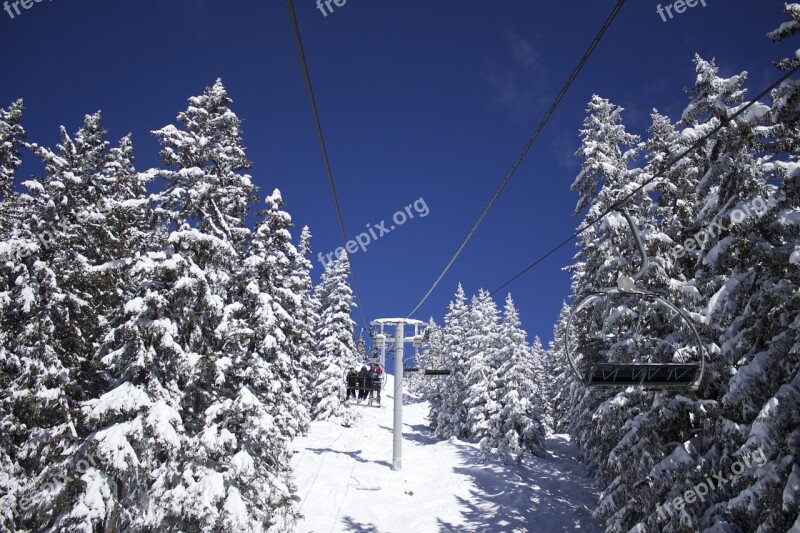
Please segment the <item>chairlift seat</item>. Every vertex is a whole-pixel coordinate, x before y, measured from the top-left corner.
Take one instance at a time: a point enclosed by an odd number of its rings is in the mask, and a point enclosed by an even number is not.
[[[422,369],[419,367],[408,367],[404,368],[404,373],[414,372],[418,372],[422,371],[424,375],[430,376],[434,376],[447,375],[451,374],[451,370],[447,369]]]
[[[348,376],[346,379],[347,388],[348,388],[360,391],[365,391],[369,392],[372,391],[381,392],[383,385],[383,378],[374,378],[366,377],[362,379],[355,376]]]
[[[589,366],[585,374],[585,385],[598,387],[607,386],[624,386],[633,385],[659,387],[686,386],[694,383],[700,370],[700,364],[688,363],[627,363],[623,364],[605,363],[600,363]]]

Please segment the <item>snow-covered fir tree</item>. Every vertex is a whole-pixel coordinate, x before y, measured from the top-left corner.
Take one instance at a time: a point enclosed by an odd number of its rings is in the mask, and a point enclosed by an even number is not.
[[[8,201],[13,189],[16,179],[16,171],[21,164],[21,156],[19,150],[24,141],[25,132],[21,122],[24,106],[22,100],[18,100],[6,108],[0,108],[0,199]]]
[[[268,527],[289,531],[297,516],[291,496],[292,486],[287,447],[290,432],[274,415],[291,411],[292,405],[280,403],[286,390],[280,362],[289,359],[276,341],[278,288],[244,284],[249,271],[245,266],[245,252],[250,233],[243,219],[255,191],[245,170],[250,167],[241,147],[239,119],[229,109],[230,100],[219,81],[178,116],[184,130],[171,125],[156,133],[163,145],[162,157],[168,169],[147,172],[168,182],[161,196],[161,216],[170,227],[165,248],[138,255],[132,265],[135,291],[120,310],[100,350],[112,390],[83,404],[83,414],[90,432],[79,449],[81,456],[92,461],[57,522],[62,529],[101,528],[116,530],[225,530],[260,531]],[[279,244],[272,250],[256,244],[252,248],[268,258],[281,252]],[[247,306],[255,301],[264,307]]]
[[[621,119],[622,109],[595,94],[589,103],[584,127],[581,131],[582,144],[576,155],[583,158],[582,169],[571,187],[579,196],[576,213],[586,210],[586,221],[596,220],[635,185],[636,172],[629,167],[636,155],[638,137],[627,133]],[[576,264],[569,268],[573,273],[572,289],[573,297],[577,300],[594,291],[615,285],[618,274],[633,274],[638,265],[632,236],[625,220],[619,213],[611,213],[595,224],[589,226],[580,236]],[[571,422],[570,433],[578,443],[591,472],[597,475],[602,471],[602,464],[614,440],[607,432],[616,430],[615,421],[607,421],[603,424],[593,420],[594,413],[604,401],[614,396],[613,392],[587,390],[574,400],[569,417]],[[599,331],[605,331],[604,316],[590,316],[591,320],[575,323],[577,345],[590,349]],[[631,215],[637,221],[641,219],[640,213],[647,202],[636,197]],[[589,363],[596,362],[598,355],[594,350],[584,349],[580,356]]]
[[[584,394],[583,387],[578,382],[570,365],[564,347],[564,339],[566,322],[569,318],[571,309],[564,302],[553,330],[553,340],[549,345],[545,358],[545,373],[547,378],[542,385],[542,394],[548,399],[545,403],[545,413],[543,421],[550,431],[557,434],[566,433],[570,424],[570,407],[579,400],[575,396]]]
[[[309,421],[309,405],[304,395],[302,364],[308,364],[313,355],[312,324],[307,316],[310,287],[309,262],[298,251],[291,242],[291,216],[283,210],[284,204],[280,191],[276,190],[266,198],[267,208],[261,212],[263,220],[257,225],[248,250],[246,287],[254,289],[257,284],[260,288],[255,313],[245,312],[244,317],[254,316],[265,323],[258,328],[260,332],[253,340],[262,345],[255,350],[268,360],[274,381],[269,387],[267,401],[275,411],[271,413],[281,434],[291,438],[306,433]]]
[[[539,353],[535,354],[528,345],[526,332],[522,330],[518,312],[509,293],[506,300],[497,348],[497,360],[498,366],[490,386],[489,396],[498,407],[488,410],[488,430],[480,441],[480,448],[483,456],[496,455],[504,462],[514,461],[520,463],[526,454],[544,456],[544,445],[545,427],[542,422],[543,412],[543,401],[536,373],[537,363],[535,357],[542,357],[543,351],[540,341],[535,348]]]
[[[500,409],[497,396],[493,394],[492,386],[496,378],[496,370],[500,363],[499,357],[500,339],[500,319],[496,304],[487,291],[482,290],[471,300],[469,327],[466,332],[464,343],[465,359],[470,363],[464,379],[466,419],[462,432],[469,439],[479,440],[488,435],[490,421]]]
[[[79,411],[81,402],[100,395],[107,387],[95,352],[108,329],[108,313],[122,304],[118,291],[125,285],[118,275],[125,259],[119,255],[128,245],[119,245],[119,241],[132,235],[121,233],[113,207],[120,198],[129,199],[127,182],[137,179],[126,147],[130,141],[124,138],[118,150],[110,151],[100,122],[100,113],[85,116],[84,124],[73,137],[61,128],[61,141],[57,151],[31,145],[45,163],[46,178],[27,181],[23,184],[30,193],[16,199],[29,210],[29,215],[17,228],[17,239],[12,241],[14,259],[5,265],[14,272],[15,281],[11,296],[14,306],[5,310],[3,320],[10,334],[6,349],[12,356],[6,369],[14,385],[4,390],[10,403],[4,423],[20,442],[15,458],[26,467],[26,485],[15,508],[17,527],[40,527],[44,524],[58,523],[68,504],[63,495],[72,487],[58,479],[73,472],[81,436],[84,432]]]
[[[464,290],[459,283],[453,302],[451,300],[444,322],[443,342],[446,352],[444,361],[451,372],[443,382],[442,389],[446,393],[438,410],[431,410],[430,417],[436,421],[432,425],[435,429],[436,436],[444,439],[452,437],[462,437],[466,435],[467,411],[465,406],[466,392],[465,379],[470,367],[465,345],[466,337],[470,322],[469,308]]]
[[[296,378],[300,387],[303,401],[310,414],[310,401],[312,386],[315,378],[314,373],[316,346],[315,335],[319,317],[319,303],[316,298],[311,277],[312,263],[308,258],[311,252],[311,231],[306,225],[302,230],[294,262],[294,272],[290,279],[293,294],[297,300],[293,315],[297,321],[294,342],[290,343],[294,353],[293,357],[295,368]]]
[[[603,489],[596,515],[605,518],[608,531],[625,531],[638,526],[648,531],[690,531],[707,529],[782,531],[798,526],[797,470],[791,428],[798,427],[797,409],[777,407],[797,404],[798,364],[790,355],[797,351],[797,241],[798,196],[794,184],[796,162],[797,84],[789,80],[774,91],[772,108],[758,103],[734,117],[744,104],[744,74],[721,79],[714,63],[696,57],[697,76],[690,103],[676,126],[656,111],[646,144],[644,176],[655,176],[656,203],[637,216],[652,261],[646,283],[689,312],[700,331],[710,356],[704,381],[696,393],[622,391],[593,408],[584,401],[574,404],[572,430]],[[719,472],[728,478],[703,499],[693,498],[676,507],[674,502]],[[790,4],[786,9],[792,21],[770,35],[778,39],[797,33],[800,6]],[[696,150],[665,170],[663,164],[715,128],[719,130]],[[778,67],[791,68],[794,60],[782,60]],[[671,329],[662,323],[660,333],[665,337]],[[636,206],[647,206],[646,198]]]
[[[356,415],[346,402],[346,385],[344,377],[348,367],[355,365],[358,360],[354,331],[355,324],[351,317],[351,311],[354,306],[352,290],[347,280],[350,274],[349,257],[344,253],[338,260],[328,263],[316,292],[320,308],[316,335],[317,345],[314,369],[315,374],[311,394],[312,417],[316,420],[327,420],[347,424],[351,424]]]
[[[19,100],[6,109],[0,108],[0,391],[0,414],[0,470],[0,506],[5,510],[0,517],[0,528],[13,531],[15,514],[11,510],[16,507],[21,490],[29,476],[17,458],[17,450],[27,437],[24,421],[13,415],[14,399],[9,393],[14,389],[11,382],[20,372],[19,359],[7,348],[12,324],[9,320],[18,304],[14,298],[21,295],[15,291],[16,282],[21,270],[19,251],[23,249],[33,249],[34,243],[30,240],[21,240],[19,234],[26,216],[18,194],[11,193],[17,181],[16,173],[22,162],[19,149],[25,135],[21,122],[23,102]]]

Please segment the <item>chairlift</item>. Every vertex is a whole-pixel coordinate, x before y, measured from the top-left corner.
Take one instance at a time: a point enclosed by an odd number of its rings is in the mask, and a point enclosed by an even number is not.
[[[606,288],[590,293],[573,306],[564,331],[564,348],[572,370],[583,386],[609,388],[635,386],[651,389],[698,389],[704,375],[706,354],[704,346],[692,320],[685,311],[679,308],[660,295],[641,288],[637,284],[647,270],[648,260],[638,231],[631,217],[624,210],[618,210],[628,223],[641,257],[641,267],[633,277],[619,276],[616,288]],[[602,324],[593,331],[574,331],[576,317],[581,323]],[[665,338],[660,338],[664,329],[672,332]]]
[[[439,376],[452,374],[450,369],[420,368],[419,363],[419,349],[429,338],[429,332],[426,326],[421,333],[415,327],[415,332],[412,343],[415,349],[414,366],[404,368],[404,373],[415,372],[421,372],[427,376]]]
[[[386,386],[388,379],[384,368],[379,362],[375,361],[369,364],[379,367],[381,371],[379,378],[366,377],[361,379],[356,376],[348,376],[348,371],[345,370],[343,378],[347,388],[356,390],[360,392],[377,393],[379,400],[380,396],[380,393]],[[373,398],[370,398],[368,404],[373,405]]]

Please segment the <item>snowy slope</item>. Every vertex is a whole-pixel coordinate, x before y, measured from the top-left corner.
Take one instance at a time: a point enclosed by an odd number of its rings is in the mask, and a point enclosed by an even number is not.
[[[403,471],[392,472],[392,379],[389,375],[382,408],[359,406],[364,416],[350,429],[326,422],[313,422],[308,437],[297,439],[293,461],[304,518],[297,527],[300,532],[360,531],[365,532],[510,531],[603,531],[584,506],[593,507],[595,495],[581,465],[573,459],[574,449],[565,436],[550,436],[547,442],[551,457],[526,459],[521,467],[479,463],[477,445],[460,441],[439,441],[429,433],[425,419],[429,404],[407,397],[404,413]]]

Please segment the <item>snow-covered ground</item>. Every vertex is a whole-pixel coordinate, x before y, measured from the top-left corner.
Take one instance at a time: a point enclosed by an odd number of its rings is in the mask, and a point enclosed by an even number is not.
[[[393,382],[390,375],[381,408],[359,406],[364,416],[351,429],[325,422],[313,422],[309,436],[295,441],[296,453],[293,460],[304,518],[297,527],[300,532],[358,531],[368,532],[521,531],[543,532],[562,531],[602,531],[602,527],[592,519],[587,508],[593,506],[595,495],[582,467],[574,458],[574,448],[564,435],[550,436],[547,441],[550,457],[526,459],[521,466],[479,463],[477,445],[461,441],[439,441],[428,431],[425,419],[429,404],[408,397],[404,410],[403,470],[398,472],[392,471]]]

